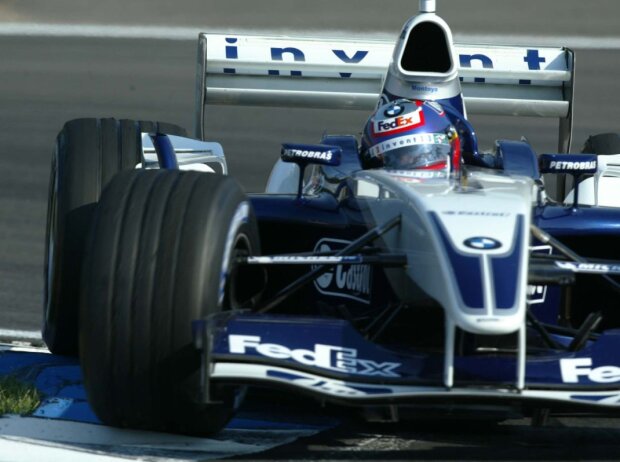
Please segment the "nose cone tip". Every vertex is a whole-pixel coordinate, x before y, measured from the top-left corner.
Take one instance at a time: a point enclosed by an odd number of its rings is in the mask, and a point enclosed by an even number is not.
[[[434,13],[436,10],[436,0],[420,0],[419,5],[419,9],[420,13]]]

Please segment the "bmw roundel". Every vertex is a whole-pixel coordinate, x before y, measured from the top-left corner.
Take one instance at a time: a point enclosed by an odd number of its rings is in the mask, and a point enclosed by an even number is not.
[[[399,115],[404,111],[404,107],[396,103],[394,103],[384,111],[384,115],[387,117],[395,117]]]
[[[472,237],[464,241],[464,245],[470,248],[478,250],[491,250],[499,248],[502,246],[501,242],[489,237]]]

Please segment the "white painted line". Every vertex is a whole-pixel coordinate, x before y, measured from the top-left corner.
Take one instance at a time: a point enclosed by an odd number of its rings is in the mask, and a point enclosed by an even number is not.
[[[0,36],[31,37],[100,38],[168,40],[187,41],[195,41],[199,32],[209,31],[216,33],[259,34],[284,35],[297,37],[306,36],[337,37],[350,38],[361,37],[361,31],[326,30],[256,29],[209,27],[174,27],[130,25],[63,24],[28,23],[1,23],[0,28]],[[607,36],[557,35],[551,36],[539,35],[497,34],[478,34],[456,33],[455,40],[459,42],[522,45],[553,46],[565,46],[573,48],[586,49],[620,50],[620,36]],[[396,31],[370,31],[363,34],[363,39],[380,40],[388,40],[395,39]]]
[[[480,44],[499,44],[522,45],[561,47],[584,49],[620,50],[620,37],[616,36],[602,36],[598,37],[577,35],[555,36],[536,35],[500,34],[457,34],[455,36],[455,42],[464,42]]]
[[[51,397],[44,400],[39,406],[32,414],[34,417],[38,417],[54,419],[60,418],[71,406],[75,400],[68,398]]]
[[[20,340],[42,340],[41,333],[40,331],[10,330],[12,329],[0,329],[0,338],[8,338]]]
[[[6,351],[17,352],[35,353],[52,354],[46,347],[41,347],[31,346],[16,344],[6,344],[0,343],[0,352]]]
[[[111,456],[93,451],[81,450],[52,443],[34,441],[23,438],[0,437],[0,462],[32,462],[39,461],[88,462],[118,462],[131,459],[121,458],[117,456]]]
[[[48,419],[8,416],[0,419],[0,462],[9,461],[14,462],[69,461],[88,461],[148,460],[153,462],[188,461],[217,459],[259,452],[293,441],[298,438],[315,434],[320,430],[279,430],[275,431],[249,430],[225,430],[210,438],[198,438],[160,433],[112,428],[100,425],[62,421],[54,421],[52,425]]]
[[[0,25],[0,35],[7,36],[57,37],[104,38],[143,39],[176,40],[196,40],[201,28],[142,26],[138,25],[122,26],[78,24],[52,24],[30,23],[5,23]]]

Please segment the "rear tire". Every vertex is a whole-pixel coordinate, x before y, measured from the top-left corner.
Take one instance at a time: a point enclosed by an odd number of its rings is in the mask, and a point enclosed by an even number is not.
[[[120,173],[104,192],[95,215],[85,257],[80,310],[80,355],[86,390],[92,408],[103,422],[110,425],[189,434],[205,435],[220,430],[232,416],[236,406],[236,388],[213,389],[212,399],[220,404],[200,404],[200,354],[192,345],[192,322],[223,310],[249,304],[252,294],[243,292],[244,287],[230,282],[237,255],[257,254],[259,250],[258,232],[251,206],[238,184],[231,177],[194,172],[140,170]]]
[[[585,153],[601,155],[607,155],[620,154],[620,134],[616,133],[604,133],[590,136],[586,141],[581,153]]]
[[[141,160],[141,133],[154,131],[186,137],[185,129],[169,124],[109,119],[76,119],[66,123],[57,138],[52,160],[48,202],[44,280],[44,310],[42,335],[51,353],[77,356],[79,346],[77,341],[79,282],[85,237],[89,227],[94,206],[99,199],[102,190],[112,177],[120,171],[134,168]]]

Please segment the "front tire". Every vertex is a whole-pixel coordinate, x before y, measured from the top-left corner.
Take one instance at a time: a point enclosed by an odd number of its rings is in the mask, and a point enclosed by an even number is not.
[[[185,136],[185,129],[169,124],[128,120],[102,119],[76,119],[66,123],[57,138],[52,160],[48,202],[44,280],[44,310],[42,335],[51,353],[73,356],[77,356],[78,351],[77,330],[78,303],[81,266],[86,235],[89,228],[93,210],[106,184],[120,171],[134,169],[141,160],[141,132],[157,132]]]
[[[199,402],[199,352],[193,347],[191,322],[226,309],[251,304],[252,293],[244,293],[243,286],[230,284],[237,256],[259,253],[258,231],[250,203],[236,182],[229,177],[205,173],[161,170],[122,172],[112,182],[103,195],[97,209],[85,257],[80,310],[80,355],[86,389],[92,408],[103,422],[110,425],[200,435],[212,433],[222,428],[234,413],[236,398],[234,388],[214,389],[213,398],[220,404],[204,405]],[[241,288],[231,292],[233,285]]]

